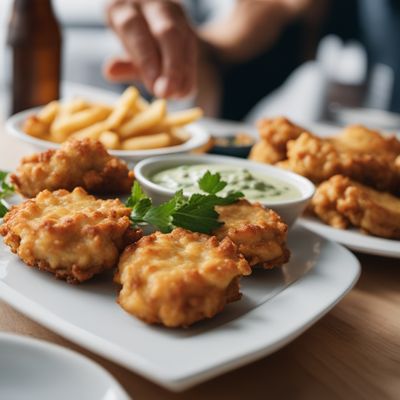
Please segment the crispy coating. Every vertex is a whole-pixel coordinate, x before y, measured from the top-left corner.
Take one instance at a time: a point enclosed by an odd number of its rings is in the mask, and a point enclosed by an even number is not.
[[[380,192],[355,182],[348,178],[337,174],[319,186],[311,203],[311,210],[320,218],[325,222],[337,228],[344,229],[351,225],[358,227],[371,234],[382,237],[396,239],[400,239],[400,198],[394,196],[388,193]]]
[[[275,118],[269,118],[260,120],[257,125],[261,139],[261,141],[255,144],[252,149],[249,156],[250,160],[273,164],[286,158],[287,143],[291,140],[297,139],[302,132],[306,131],[305,129],[295,124],[285,117],[277,117]]]
[[[276,148],[268,142],[264,140],[260,140],[260,141],[253,145],[248,158],[253,161],[270,164],[274,164],[284,159],[281,152],[276,150]],[[286,158],[286,151],[285,156]]]
[[[377,154],[394,159],[400,154],[400,141],[394,136],[383,136],[377,131],[372,130],[362,125],[349,125],[338,135],[329,139],[338,151],[347,151],[356,153]]]
[[[22,195],[29,198],[34,197],[41,191],[46,189],[51,191],[59,189],[72,190],[76,187],[80,186],[91,193],[111,194],[116,193],[129,193],[133,180],[133,173],[129,171],[126,163],[114,157],[110,156],[104,146],[98,141],[84,139],[67,141],[57,150],[49,150],[43,153],[39,153],[23,158],[16,172],[10,176],[11,181]]]
[[[400,188],[400,167],[393,157],[389,157],[385,154],[376,154],[358,153],[351,151],[346,151],[338,149],[331,141],[318,138],[308,133],[303,132],[298,139],[288,143],[287,160],[282,164],[278,164],[308,178],[317,184],[335,175],[340,174],[347,176],[359,182],[380,190],[388,191],[394,193],[398,193]]]
[[[143,238],[126,249],[121,257],[115,280],[123,286],[117,300],[123,309],[148,323],[156,323],[171,327],[188,326],[199,320],[212,317],[223,309],[226,303],[237,300],[241,297],[239,290],[239,278],[243,275],[249,275],[251,271],[250,267],[233,242],[227,238],[219,242],[216,237],[187,231],[178,227],[168,234],[157,232]]]
[[[98,273],[117,266],[119,255],[125,245],[132,243],[141,236],[141,231],[131,229],[129,217],[130,210],[117,199],[113,200],[97,200],[92,196],[88,195],[82,188],[76,188],[72,193],[62,189],[54,192],[43,191],[34,198],[12,207],[6,215],[0,228],[0,234],[4,236],[4,241],[27,265],[51,272],[58,278],[74,283],[85,281]]]
[[[252,204],[245,199],[230,205],[224,206],[217,206],[216,210],[219,214],[219,221],[225,223],[213,233],[220,239],[228,237],[238,246],[239,250],[245,257],[251,266],[259,265],[267,269],[282,265],[289,260],[290,253],[286,246],[287,233],[288,227],[274,211],[269,209],[265,209],[260,203]]]

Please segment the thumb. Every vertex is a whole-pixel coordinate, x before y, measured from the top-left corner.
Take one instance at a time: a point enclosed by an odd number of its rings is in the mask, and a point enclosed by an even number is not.
[[[105,77],[107,79],[114,82],[125,82],[140,78],[139,77],[139,74],[137,69],[130,60],[122,58],[114,58],[107,61],[104,66],[103,70],[103,74]]]

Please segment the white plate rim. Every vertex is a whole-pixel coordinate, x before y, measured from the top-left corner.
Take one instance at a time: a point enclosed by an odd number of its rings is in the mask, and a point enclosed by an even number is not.
[[[47,310],[42,306],[33,302],[1,280],[0,281],[0,297],[16,309],[21,312],[64,337],[145,377],[172,391],[181,391],[208,379],[263,357],[276,351],[297,337],[335,306],[351,289],[357,281],[360,274],[360,265],[356,257],[342,246],[321,238],[321,243],[328,248],[325,254],[321,253],[320,257],[335,254],[335,261],[339,254],[347,261],[342,265],[327,266],[318,262],[315,268],[299,280],[289,286],[269,301],[255,308],[243,317],[256,315],[267,311],[270,307],[274,308],[279,307],[279,303],[287,301],[288,296],[298,300],[291,302],[296,313],[296,307],[300,307],[303,294],[308,292],[309,302],[313,308],[310,317],[293,331],[266,347],[261,344],[256,344],[253,351],[229,359],[225,362],[193,374],[182,376],[159,369],[141,356],[133,355],[126,355],[120,347],[78,327]],[[332,283],[339,279],[341,284],[337,287],[332,287]],[[325,298],[321,300],[321,292]],[[299,308],[298,312],[305,311]]]
[[[49,354],[50,356],[54,355],[62,359],[66,358],[75,362],[83,363],[89,368],[96,371],[97,374],[103,378],[107,378],[114,388],[118,393],[118,399],[125,400],[129,400],[130,396],[126,392],[119,382],[104,368],[89,358],[75,351],[51,342],[40,339],[25,336],[20,334],[5,332],[0,332],[0,342],[5,342],[5,344],[12,344],[17,346],[30,347]]]
[[[206,144],[209,140],[210,136],[206,129],[200,124],[195,122],[185,126],[185,128],[191,136],[186,142],[180,145],[157,149],[141,150],[107,150],[111,155],[127,159],[132,157],[132,160],[161,155],[185,153],[195,150]],[[34,107],[15,114],[8,118],[5,123],[5,131],[11,136],[27,143],[43,149],[56,149],[60,147],[60,144],[38,138],[33,137],[23,132],[20,127],[23,121],[29,116],[38,112],[43,107]]]
[[[352,250],[366,254],[390,257],[396,258],[400,258],[400,241],[377,237],[359,232],[357,228],[343,229],[339,229],[328,225],[316,218],[304,216],[298,219],[299,224],[309,230],[329,240],[332,240],[341,244]]]

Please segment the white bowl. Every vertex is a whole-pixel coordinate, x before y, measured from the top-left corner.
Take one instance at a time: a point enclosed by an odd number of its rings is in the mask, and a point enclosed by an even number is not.
[[[150,196],[155,204],[166,201],[173,196],[174,191],[163,187],[151,181],[150,177],[159,171],[181,165],[188,164],[218,164],[239,166],[283,181],[293,185],[300,191],[301,195],[299,199],[276,201],[262,201],[261,204],[276,211],[289,226],[301,215],[314,193],[315,188],[312,182],[301,176],[291,172],[272,166],[238,158],[232,157],[213,155],[179,155],[175,156],[154,157],[141,161],[135,166],[134,171],[135,176],[145,192]]]
[[[203,146],[208,142],[210,136],[204,127],[200,126],[200,124],[193,123],[186,126],[185,129],[190,137],[186,142],[180,145],[157,149],[141,150],[109,150],[109,153],[126,161],[138,161],[149,157],[176,154],[187,153]],[[60,144],[45,140],[33,137],[27,134],[22,130],[22,126],[27,117],[40,111],[40,107],[29,109],[13,115],[6,122],[6,130],[8,134],[18,139],[34,146],[39,150],[59,148]]]
[[[94,400],[102,399],[123,400],[130,400],[129,396],[114,378],[104,369],[86,357],[62,347],[43,341],[16,335],[0,333],[0,399],[39,400],[48,400],[52,399],[63,400],[77,399]]]

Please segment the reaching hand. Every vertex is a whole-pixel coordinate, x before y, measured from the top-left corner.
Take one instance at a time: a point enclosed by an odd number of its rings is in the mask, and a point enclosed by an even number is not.
[[[105,74],[108,79],[116,81],[125,81],[135,79],[143,81],[147,88],[158,97],[182,97],[189,94],[196,88],[197,62],[197,41],[196,36],[189,24],[181,6],[174,1],[166,0],[112,0],[108,8],[107,13],[109,24],[121,40],[126,52],[126,57],[110,60],[106,65]]]

